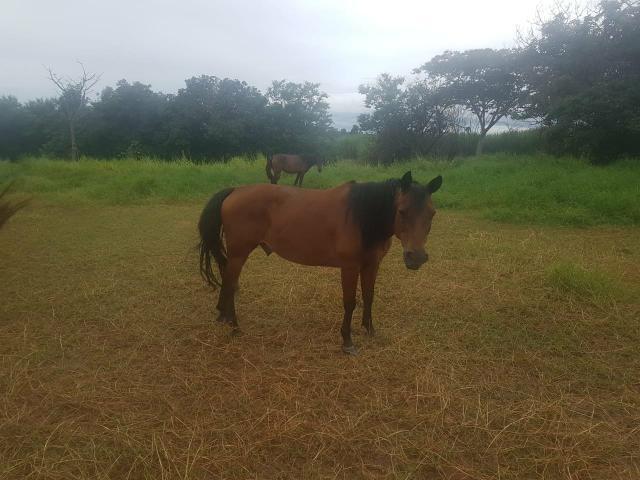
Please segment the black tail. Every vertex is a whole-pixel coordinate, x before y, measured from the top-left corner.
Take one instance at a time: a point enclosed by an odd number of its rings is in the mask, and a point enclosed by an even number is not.
[[[267,153],[266,160],[266,172],[267,176],[272,184],[274,183],[273,175],[272,162],[272,156],[268,154]]]
[[[203,278],[209,285],[221,287],[221,282],[217,280],[213,271],[211,261],[212,255],[217,263],[221,276],[227,261],[226,250],[222,240],[222,222],[221,211],[222,205],[227,196],[233,192],[234,188],[227,188],[214,194],[202,211],[198,226],[201,239],[199,247],[200,249],[200,272]]]

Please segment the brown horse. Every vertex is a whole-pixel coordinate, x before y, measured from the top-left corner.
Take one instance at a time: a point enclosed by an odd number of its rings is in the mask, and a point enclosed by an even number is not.
[[[313,165],[317,166],[319,172],[321,172],[323,163],[322,159],[316,156],[284,154],[276,154],[271,157],[267,156],[266,173],[272,184],[277,184],[282,172],[298,174],[293,184],[301,187],[304,176]]]
[[[337,267],[341,269],[344,315],[341,331],[343,340],[343,352],[357,354],[351,338],[351,317],[354,309],[358,277],[360,277],[364,308],[362,323],[369,335],[374,333],[371,313],[374,287],[379,265],[389,248],[393,234],[400,239],[404,252],[404,261],[407,268],[416,270],[429,259],[424,247],[435,213],[431,195],[439,189],[443,179],[440,175],[424,186],[412,181],[411,173],[407,172],[400,180],[394,179],[379,183],[347,183],[329,190],[306,190],[264,184],[225,189],[215,194],[204,208],[199,221],[200,242],[200,270],[203,277],[211,286],[221,286],[217,306],[219,313],[218,321],[230,323],[237,330],[234,295],[241,270],[248,256],[256,247],[261,246],[267,254],[274,252],[288,260],[305,265]],[[221,275],[221,284],[214,276],[211,257],[216,261]],[[226,248],[221,238],[224,231]]]

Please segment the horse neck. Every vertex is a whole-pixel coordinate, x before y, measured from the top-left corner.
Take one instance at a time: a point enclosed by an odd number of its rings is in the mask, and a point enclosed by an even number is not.
[[[304,164],[306,168],[306,170],[308,170],[312,167],[317,164],[317,159],[316,161],[315,157],[304,157],[303,155],[302,159]]]

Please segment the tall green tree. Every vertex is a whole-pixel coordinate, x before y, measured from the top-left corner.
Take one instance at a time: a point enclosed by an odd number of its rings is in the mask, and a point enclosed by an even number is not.
[[[429,82],[449,104],[460,104],[477,119],[479,131],[479,139],[476,150],[477,155],[481,154],[487,133],[503,118],[517,113],[525,90],[525,84],[522,77],[518,52],[511,49],[475,49],[461,52],[455,51],[447,51],[433,58],[415,70],[414,73],[425,73]]]
[[[222,158],[234,155],[255,154],[261,149],[264,138],[266,98],[254,87],[235,79],[221,79],[214,76],[203,75],[186,80],[186,86],[170,101],[167,124],[167,151],[172,155],[188,155],[194,158]]]
[[[268,123],[269,127],[266,133],[268,137],[269,150],[295,153],[322,154],[326,147],[325,143],[331,131],[332,121],[329,110],[328,95],[320,89],[320,84],[311,82],[297,83],[284,80],[273,81],[266,93]]]
[[[31,154],[43,154],[61,158],[69,154],[68,124],[64,114],[61,110],[58,99],[52,98],[38,99],[27,102],[23,107],[28,116],[28,125],[26,131],[27,141],[30,148],[24,153]]]
[[[381,74],[374,83],[359,86],[359,92],[365,96],[364,104],[372,113],[361,114],[358,118],[360,128],[363,132],[376,134],[374,154],[379,162],[386,163],[418,154],[429,154],[443,136],[454,129],[455,120],[448,100],[424,81],[405,84],[404,77]]]
[[[523,41],[523,51],[526,79],[529,86],[528,95],[523,103],[525,116],[540,118],[547,127],[550,144],[556,152],[584,154],[590,156],[596,161],[607,161],[621,155],[640,155],[640,1],[606,0],[601,2],[590,12],[581,16],[573,16],[566,10],[558,10],[547,20],[541,22],[539,29]]]
[[[215,146],[214,155],[219,158],[234,155],[244,155],[253,156],[262,150],[265,142],[265,123],[267,99],[259,90],[243,81],[225,78],[220,82],[211,114],[207,135],[208,142]]]
[[[90,113],[86,116],[82,133],[87,153],[94,156],[104,157],[154,155],[162,156],[162,128],[169,99],[167,95],[152,91],[151,86],[136,82],[130,83],[125,80],[119,80],[115,87],[106,87],[101,93],[99,101],[93,103]]]
[[[66,134],[65,119],[59,108],[57,100],[53,99],[42,99],[30,101],[23,105],[13,96],[2,96],[0,100],[0,159],[16,159],[28,155],[49,154],[57,156],[64,155],[68,152],[68,140]]]
[[[373,84],[364,84],[359,86],[359,93],[365,96],[364,103],[365,107],[372,110],[371,113],[360,114],[358,120],[361,131],[376,135],[375,147],[373,154],[378,163],[390,163],[401,158],[406,158],[411,155],[413,148],[412,135],[409,127],[410,123],[409,112],[407,104],[407,93],[405,87],[405,78],[401,76],[394,76],[383,72]]]
[[[23,107],[14,96],[2,96],[0,99],[0,139],[0,159],[14,159],[27,152],[32,149],[27,142],[27,133],[29,118],[27,113]]]

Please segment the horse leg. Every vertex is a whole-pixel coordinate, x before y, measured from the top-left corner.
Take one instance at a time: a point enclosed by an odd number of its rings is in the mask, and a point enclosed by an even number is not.
[[[301,187],[302,187],[302,184],[304,176],[306,172],[301,172],[299,175],[300,178],[299,179],[298,186]]]
[[[360,276],[363,301],[363,313],[362,324],[370,336],[374,336],[375,332],[372,321],[372,312],[371,314],[375,283],[379,265],[379,261],[375,261],[366,265],[361,269]]]
[[[228,258],[222,277],[222,286],[220,292],[217,308],[220,313],[217,321],[229,323],[233,328],[234,332],[239,331],[235,309],[235,294],[237,289],[238,281],[241,271],[247,257],[237,256]]]
[[[357,350],[353,344],[351,337],[351,323],[353,311],[355,308],[355,301],[358,278],[359,273],[357,269],[343,267],[341,271],[341,275],[343,295],[344,316],[341,331],[343,342],[342,351],[348,354],[357,354]]]
[[[298,186],[298,184],[300,177],[300,173],[297,173],[296,178],[294,182],[294,186]]]

